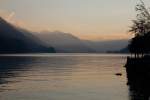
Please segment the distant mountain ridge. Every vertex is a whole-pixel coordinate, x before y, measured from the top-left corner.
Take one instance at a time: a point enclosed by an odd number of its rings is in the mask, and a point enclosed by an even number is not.
[[[127,47],[128,43],[128,40],[124,39],[125,40],[115,40],[101,41],[85,41],[85,43],[97,52],[104,53],[108,53],[108,51],[120,51],[121,54],[123,48]]]
[[[94,50],[87,46],[86,45],[83,41],[76,37],[68,33],[61,32],[57,31],[53,32],[42,32],[36,36],[40,37],[39,38],[45,42],[46,42],[47,45],[51,45],[55,48],[56,52],[63,53],[84,53],[95,52]]]
[[[36,32],[31,32],[24,29],[22,29],[18,27],[16,27],[6,21],[2,18],[0,16],[0,53],[51,53],[55,52],[60,53],[105,53],[109,51],[113,52],[115,53],[116,51],[122,53],[126,52],[128,50],[124,47],[127,47],[128,43],[128,40],[117,40],[101,41],[83,40],[69,33],[59,32],[60,31],[50,32],[46,31],[38,33]]]
[[[123,48],[125,48],[128,44],[128,40],[117,40],[101,41],[84,40],[83,40],[69,33],[66,33],[57,31],[53,32],[49,32],[45,31],[46,32],[42,32],[39,34],[37,34],[38,37],[45,42],[46,42],[47,45],[52,45],[56,50],[56,52],[63,53],[61,52],[66,53],[106,53],[108,51],[119,51]]]
[[[50,47],[47,46],[43,43],[36,37],[29,32],[23,29],[18,28],[9,23],[2,18],[0,16],[0,53],[34,53],[55,52],[54,48]]]

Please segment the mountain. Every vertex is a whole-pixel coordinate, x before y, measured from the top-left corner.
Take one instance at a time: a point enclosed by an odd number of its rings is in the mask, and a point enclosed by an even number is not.
[[[97,52],[102,52],[100,53],[104,52],[103,53],[105,52],[114,51],[120,51],[120,53],[123,49],[123,48],[127,47],[128,43],[128,40],[124,39],[125,40],[115,40],[101,41],[84,41],[86,44],[87,45],[93,49]]]
[[[122,49],[118,52],[123,53],[129,53],[129,51],[128,47],[126,47]]]
[[[47,45],[52,45],[56,50],[56,52],[69,53],[97,53],[95,52],[99,53],[103,53],[109,51],[119,51],[123,48],[125,48],[128,44],[128,40],[118,40],[102,41],[94,41],[90,40],[89,42],[89,40],[85,41],[87,40],[82,40],[75,36],[71,34],[57,31],[55,32],[48,32],[44,31],[46,32],[42,32],[39,34],[37,34],[38,37],[45,42],[46,42]]]
[[[0,53],[38,53],[51,52],[55,52],[54,48],[50,47],[47,46],[36,37],[30,33],[30,32],[20,28],[18,28],[9,23],[2,18],[0,16]]]
[[[84,53],[95,52],[95,51],[86,45],[83,41],[76,37],[71,34],[57,31],[53,32],[48,32],[44,31],[46,32],[42,32],[36,36],[40,37],[39,38],[45,42],[46,42],[47,45],[51,45],[55,48],[56,52],[61,53]]]

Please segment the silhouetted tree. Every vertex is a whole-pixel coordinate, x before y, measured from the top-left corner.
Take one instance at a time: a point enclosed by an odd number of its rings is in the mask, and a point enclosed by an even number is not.
[[[133,33],[135,35],[130,42],[130,44],[128,46],[130,52],[135,55],[135,58],[142,56],[143,58],[144,54],[145,54],[149,53],[150,49],[150,47],[148,43],[150,43],[150,13],[148,9],[146,7],[143,1],[141,1],[141,3],[137,5],[136,5],[135,9],[138,13],[136,17],[136,20],[133,20],[133,24],[130,30],[129,31]]]
[[[133,20],[133,24],[130,30],[129,31],[135,34],[135,36],[139,35],[137,36],[142,36],[148,33],[149,31],[150,33],[150,15],[149,11],[146,7],[143,1],[141,1],[141,3],[137,5],[136,5],[135,9],[138,13],[137,12],[136,20]]]

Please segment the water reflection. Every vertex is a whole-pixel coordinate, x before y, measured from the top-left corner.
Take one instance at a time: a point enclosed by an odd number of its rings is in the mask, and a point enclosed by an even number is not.
[[[132,64],[132,66],[129,65],[126,70],[127,70],[127,75],[128,83],[127,83],[129,86],[130,96],[130,100],[149,100],[150,94],[150,80],[149,65],[148,67],[145,63],[143,66],[140,64]]]
[[[140,82],[138,83],[133,84],[135,83],[131,84],[130,85],[130,92],[131,100],[149,100],[150,93],[149,89],[150,91],[150,85],[149,87],[150,82],[148,83],[144,83]],[[144,80],[143,82],[145,82]]]
[[[25,65],[27,65],[33,63],[31,62],[35,60],[33,58],[19,57],[2,57],[1,55],[0,60],[0,85],[1,91],[5,90],[9,90],[10,89],[6,89],[6,85],[10,83],[18,82],[20,80],[15,81],[17,80],[8,80],[14,77],[19,76],[20,73],[22,73],[22,71],[25,71],[29,69],[30,68]]]
[[[18,100],[22,99],[33,100],[112,100],[112,98],[115,100],[128,100],[128,89],[126,85],[126,76],[125,71],[122,66],[125,62],[125,57],[120,56],[90,55],[83,56],[83,55],[74,56],[69,54],[69,56],[62,55],[44,56],[31,56],[33,55],[27,56],[6,56],[0,57],[0,86],[1,90],[0,95],[1,99],[6,100]],[[120,72],[124,75],[118,77],[114,74]]]
[[[30,80],[38,81],[38,80],[38,79],[34,79],[30,79],[30,77],[39,76],[50,76],[48,75],[57,76],[70,76],[70,75],[73,69],[75,71],[76,68],[71,66],[74,65],[78,62],[79,59],[71,59],[71,57],[64,58],[64,57],[46,57],[34,56],[36,57],[29,56],[31,57],[25,56],[1,56],[0,59],[0,88],[1,92],[4,90],[12,90],[8,88],[7,87],[6,85],[10,83],[11,84],[16,82],[20,82],[21,80],[14,78],[23,77],[25,81],[26,80]],[[39,80],[42,80],[44,79],[39,79]],[[59,78],[55,79],[58,80],[58,79]]]

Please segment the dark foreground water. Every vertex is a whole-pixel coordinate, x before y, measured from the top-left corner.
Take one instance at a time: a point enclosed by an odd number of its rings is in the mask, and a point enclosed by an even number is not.
[[[123,67],[126,62],[126,55],[116,55],[94,54],[25,54],[23,55],[1,55],[0,58],[0,100],[130,100],[131,93],[126,84],[127,83],[126,72],[124,67]],[[116,76],[115,73],[119,73],[117,72],[124,74],[121,76]]]

